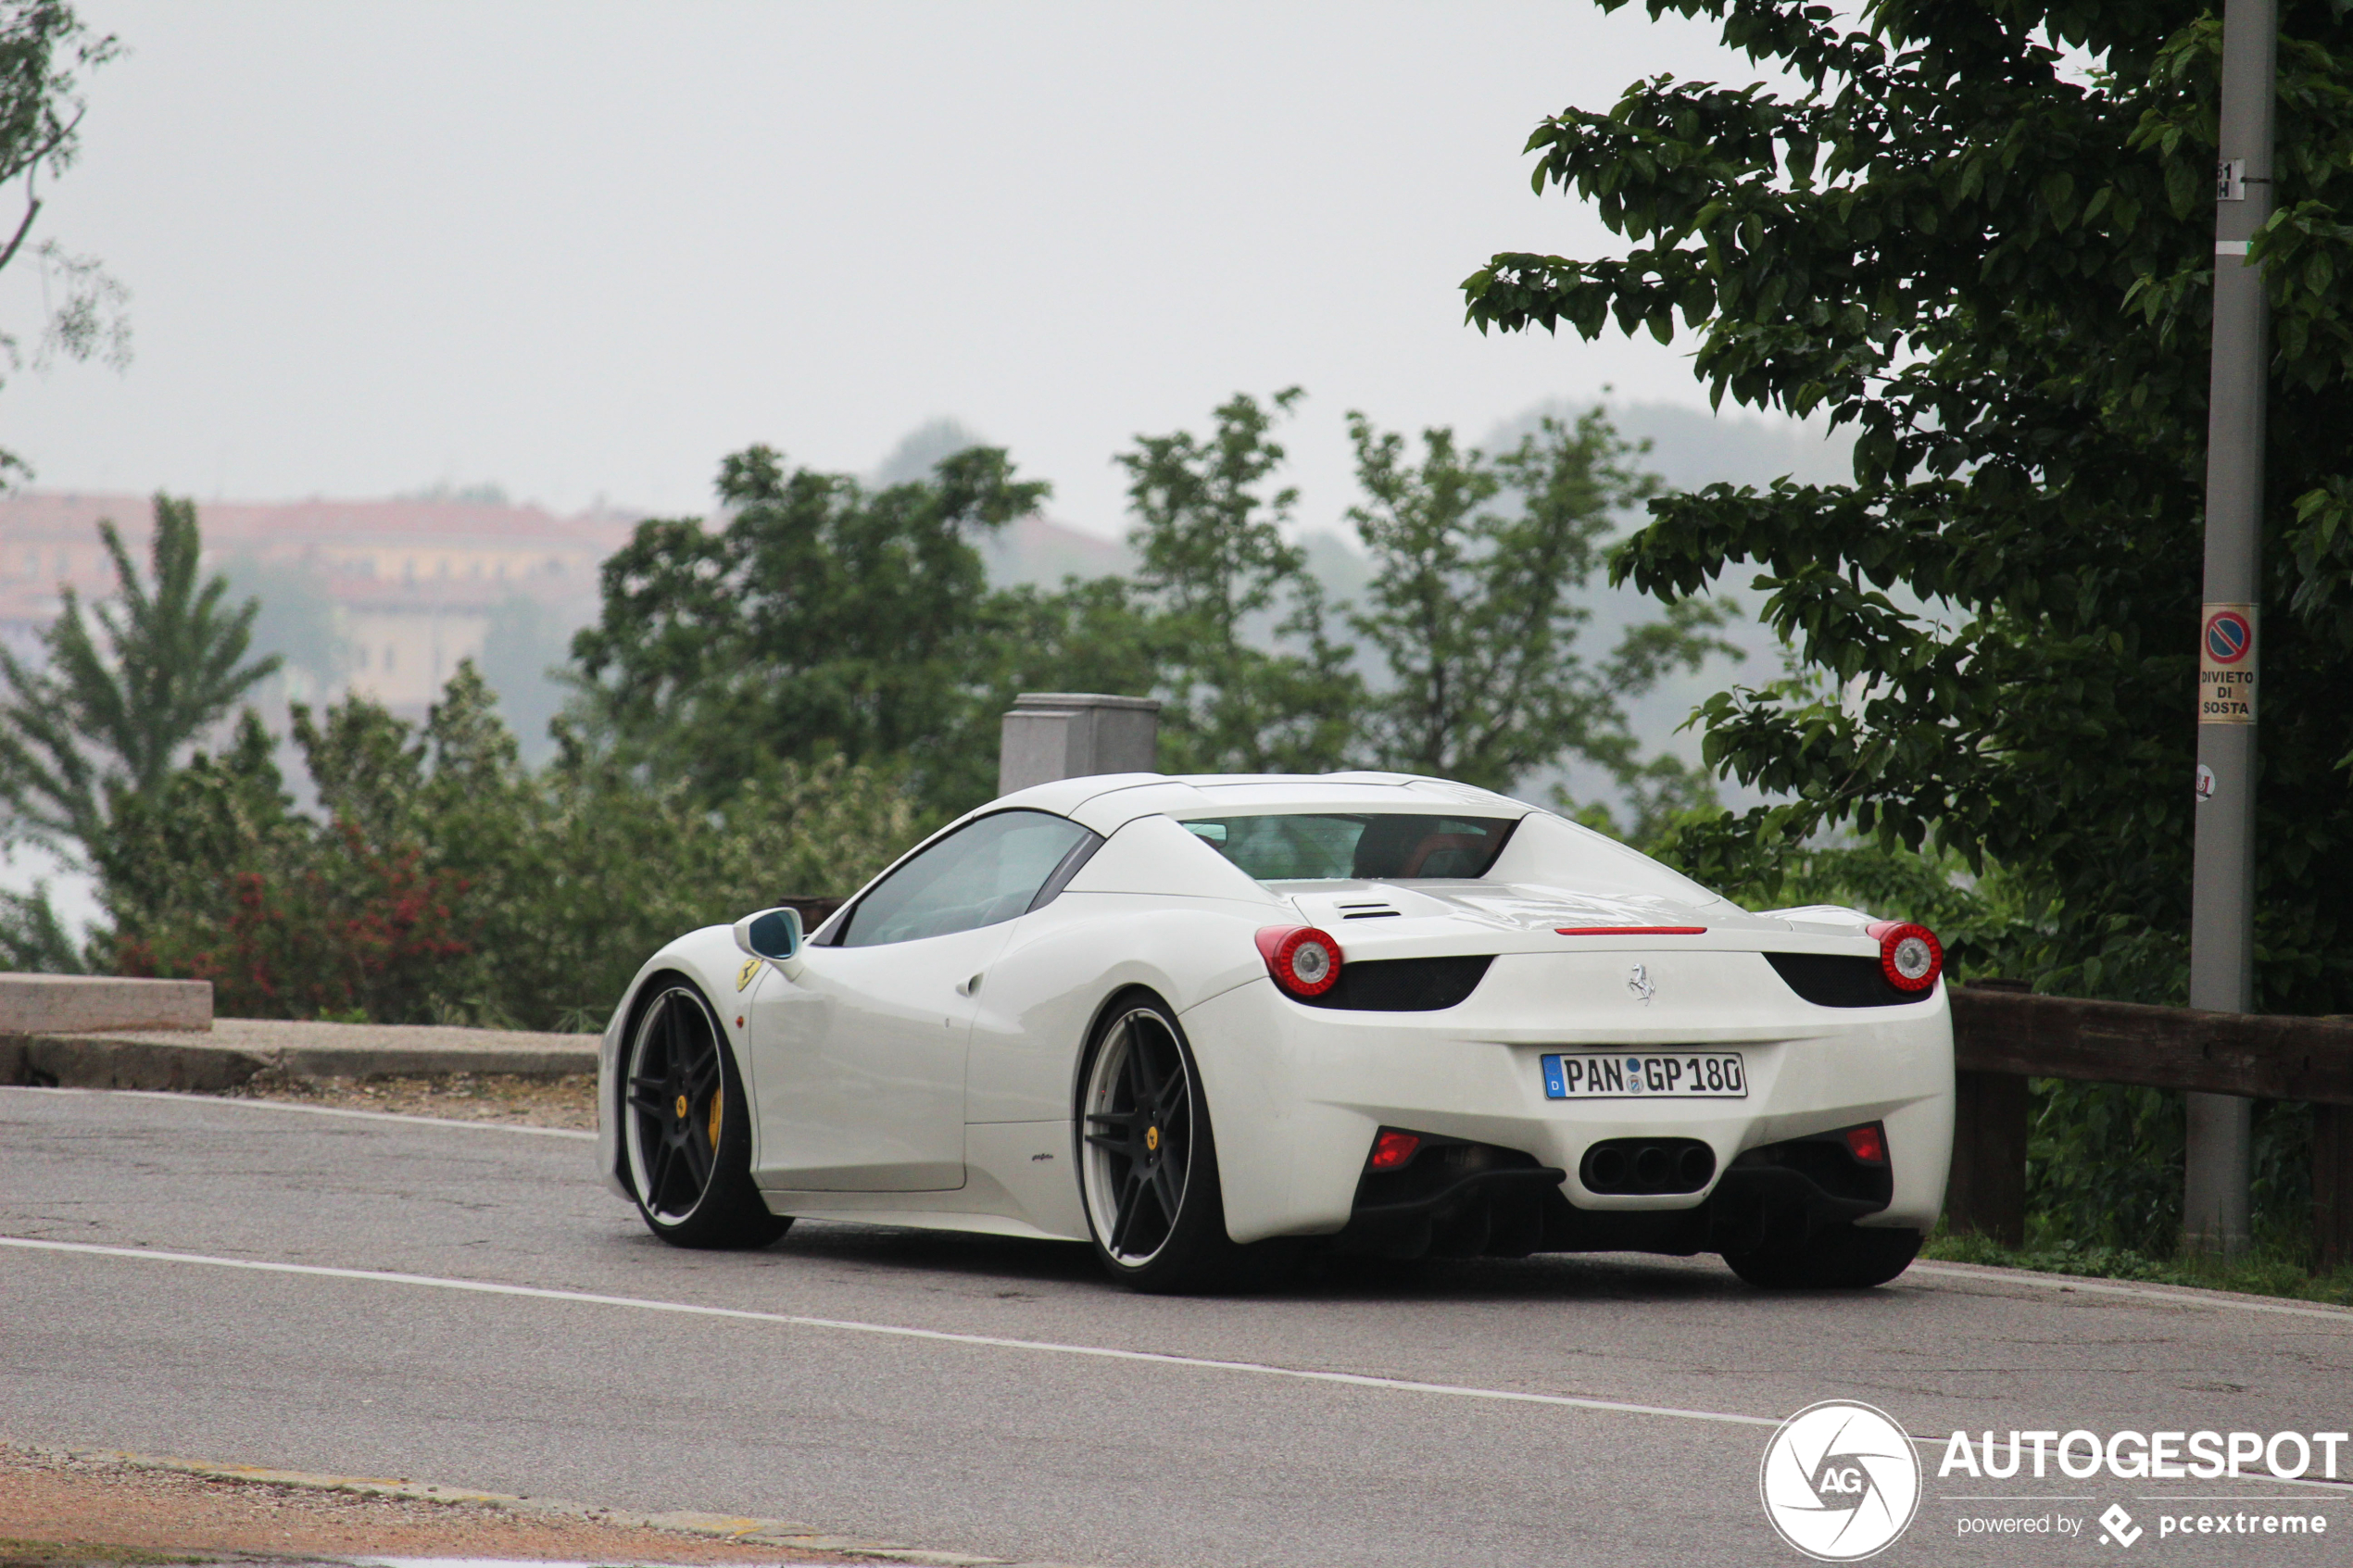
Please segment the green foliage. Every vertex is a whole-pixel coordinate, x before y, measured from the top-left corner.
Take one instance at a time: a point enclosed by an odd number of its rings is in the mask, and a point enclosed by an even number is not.
[[[360,1016],[374,1021],[595,1029],[645,957],[681,932],[735,918],[786,896],[856,886],[913,837],[912,808],[887,776],[836,756],[812,764],[769,759],[714,807],[682,779],[649,785],[609,759],[535,771],[524,767],[485,683],[465,663],[421,727],[402,721],[363,697],[295,716],[295,734],[325,820],[296,812],[273,763],[271,740],[250,711],[221,755],[197,757],[150,796],[130,797],[99,863],[113,926],[103,955],[123,972],[209,978],[224,1016]]]
[[[1955,1236],[1940,1232],[1923,1248],[1923,1258],[1970,1264],[2021,1268],[2073,1275],[2248,1293],[2353,1306],[2353,1265],[2344,1265],[2325,1274],[2314,1273],[2309,1247],[2260,1241],[2245,1254],[2226,1260],[2210,1253],[2188,1253],[2168,1258],[2108,1245],[2031,1240],[2025,1248],[2012,1250],[1977,1235]]]
[[[0,270],[21,254],[41,211],[40,177],[59,177],[70,168],[79,151],[78,131],[85,106],[81,94],[81,77],[120,53],[113,36],[92,34],[65,0],[0,0],[0,188],[22,182],[22,210],[13,223],[0,221]],[[91,257],[71,256],[52,241],[43,241],[31,253],[41,265],[48,310],[40,355],[84,359],[100,354],[120,366],[129,359],[128,326],[120,312],[128,294]],[[0,331],[0,375],[19,363],[17,339]],[[27,467],[18,456],[0,448],[0,484]]]
[[[1241,393],[1215,410],[1216,428],[1205,440],[1187,432],[1142,438],[1117,459],[1130,473],[1129,499],[1138,522],[1129,538],[1141,562],[1136,584],[1147,623],[1143,628],[1164,703],[1161,717],[1162,765],[1168,771],[1321,772],[1339,767],[1354,741],[1364,687],[1348,667],[1350,649],[1329,640],[1321,584],[1306,571],[1306,554],[1282,533],[1297,499],[1295,488],[1266,489],[1286,454],[1269,436],[1277,415],[1288,412],[1302,395],[1295,386],[1274,395],[1270,408]]]
[[[99,523],[100,536],[118,573],[119,597],[95,608],[87,621],[75,592],[66,589],[61,614],[43,634],[46,664],[34,668],[0,649],[0,797],[11,815],[11,831],[68,857],[89,858],[104,838],[115,801],[155,790],[191,744],[280,666],[276,657],[247,660],[258,604],[228,605],[225,579],[201,575],[201,533],[193,502],[157,496],[148,579],[142,579],[111,521]]]
[[[1687,599],[1661,619],[1631,624],[1605,659],[1589,665],[1575,645],[1592,612],[1578,597],[1598,570],[1626,509],[1658,492],[1658,481],[1631,466],[1642,449],[1618,438],[1598,408],[1567,429],[1548,417],[1512,451],[1493,459],[1457,447],[1451,429],[1424,431],[1420,462],[1409,462],[1403,435],[1378,433],[1362,413],[1349,418],[1365,502],[1349,512],[1374,561],[1370,614],[1352,614],[1350,623],[1382,652],[1393,683],[1369,701],[1366,746],[1380,766],[1505,790],[1525,774],[1572,756],[1603,765],[1625,782],[1688,792],[1690,783],[1669,759],[1642,764],[1621,707],[1675,666],[1694,669],[1713,651],[1739,651],[1704,633],[1726,618],[1722,607]]]
[[[469,952],[451,905],[465,888],[461,879],[427,864],[414,846],[381,846],[349,820],[321,825],[295,813],[272,760],[273,742],[249,709],[220,759],[200,755],[151,795],[128,797],[98,859],[113,929],[110,968],[128,974],[195,977],[213,982],[216,1011],[226,1016],[314,1017],[358,1009],[381,1021],[416,1021],[445,966]]]
[[[1500,254],[1466,282],[1471,318],[1484,327],[1695,333],[1695,368],[1716,396],[1801,413],[1821,407],[1858,432],[1853,484],[1728,488],[1657,498],[1613,572],[1667,598],[1693,594],[1742,564],[1755,569],[1768,620],[1824,681],[1720,694],[1705,709],[1707,762],[1781,801],[1679,833],[1685,865],[1721,884],[1753,881],[1789,846],[1843,824],[1885,847],[1931,846],[2030,884],[2045,914],[2032,977],[2045,988],[2167,1002],[2183,996],[2205,435],[2218,24],[2182,0],[1958,6],[1881,0],[1852,31],[1828,8],[1739,0],[1652,0],[1650,11],[1720,17],[1727,42],[1796,76],[1797,94],[1655,79],[1635,83],[1607,113],[1567,109],[1537,129],[1535,185],[1578,193],[1630,247],[1615,260]],[[2275,328],[2266,560],[2258,1006],[2314,1013],[2353,1007],[2353,818],[2344,771],[2353,746],[2353,619],[2341,609],[2353,561],[2353,479],[2341,433],[2353,426],[2353,307],[2336,280],[2353,271],[2341,207],[2353,194],[2353,25],[2339,7],[2307,0],[2284,6],[2276,215],[2251,252],[2265,267]],[[2057,46],[2083,49],[2101,65],[2087,84],[2061,75]]]
[[[729,520],[715,533],[695,520],[648,521],[602,568],[602,617],[573,642],[585,699],[574,734],[655,780],[683,782],[712,802],[777,758],[808,764],[827,757],[908,766],[916,793],[936,813],[959,810],[993,792],[996,712],[987,701],[994,663],[984,635],[991,623],[984,565],[972,539],[1034,509],[1049,487],[1018,480],[1001,450],[971,447],[941,460],[930,479],[869,491],[850,478],[786,468],[776,452],[758,445],[725,460],[718,486]]]
[[[18,973],[81,973],[87,968],[71,935],[51,903],[49,883],[39,882],[31,893],[0,893],[0,969]]]
[[[2032,1088],[2028,1179],[2031,1243],[2041,1246],[2113,1247],[2155,1259],[2175,1253],[2183,1202],[2185,1131],[2183,1097],[2145,1087],[2034,1079]],[[2311,1110],[2308,1105],[2259,1100],[2256,1107],[2250,1197],[2253,1230],[2258,1242],[2280,1252],[2309,1251]]]

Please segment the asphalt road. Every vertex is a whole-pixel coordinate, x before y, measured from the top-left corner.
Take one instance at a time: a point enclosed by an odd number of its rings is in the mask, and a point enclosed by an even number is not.
[[[2199,1293],[2087,1286],[1922,1264],[1888,1288],[1855,1295],[1767,1294],[1745,1287],[1713,1260],[1571,1257],[1345,1272],[1253,1297],[1171,1300],[1119,1293],[1076,1248],[809,1223],[754,1255],[672,1251],[594,1181],[587,1141],[502,1128],[313,1113],[264,1102],[0,1089],[0,1236],[148,1255],[0,1245],[0,1436],[57,1447],[128,1449],[306,1471],[397,1476],[641,1510],[694,1509],[774,1516],[943,1549],[1118,1568],[1249,1564],[1802,1563],[1763,1518],[1756,1473],[1773,1423],[1818,1399],[1861,1399],[1939,1440],[1953,1429],[2343,1431],[2353,1422],[2353,1313]],[[2094,1518],[2119,1502],[2148,1526],[2165,1510],[2325,1514],[2326,1538],[2137,1537],[2134,1560],[2343,1563],[2353,1525],[2347,1488],[2277,1483],[1939,1479],[1931,1444],[1919,1515],[1885,1563],[2114,1562]],[[2080,1537],[1960,1536],[1961,1520],[2016,1515],[2084,1520]]]

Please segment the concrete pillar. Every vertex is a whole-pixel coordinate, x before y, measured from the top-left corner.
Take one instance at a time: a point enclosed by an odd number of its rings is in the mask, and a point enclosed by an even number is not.
[[[1063,778],[1155,771],[1158,700],[1096,694],[1024,693],[1003,717],[1000,734],[1000,795]]]

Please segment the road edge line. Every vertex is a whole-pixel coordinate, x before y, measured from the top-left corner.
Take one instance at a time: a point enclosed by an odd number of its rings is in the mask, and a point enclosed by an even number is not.
[[[2353,1308],[2189,1286],[2154,1286],[2003,1267],[1925,1260],[1913,1263],[1908,1270],[1934,1276],[2015,1284],[2045,1290],[2129,1297],[2186,1307],[2238,1310],[2268,1314],[2309,1317],[2343,1323],[2353,1322]]]

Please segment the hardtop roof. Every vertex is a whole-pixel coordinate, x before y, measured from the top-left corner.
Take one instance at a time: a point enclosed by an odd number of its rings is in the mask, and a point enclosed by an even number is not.
[[[1401,773],[1353,771],[1318,775],[1125,773],[1061,780],[1017,791],[990,803],[986,811],[1025,807],[1057,812],[1105,835],[1128,822],[1152,814],[1184,818],[1258,812],[1307,812],[1318,810],[1489,816],[1517,820],[1540,809],[1493,792],[1441,779]]]

